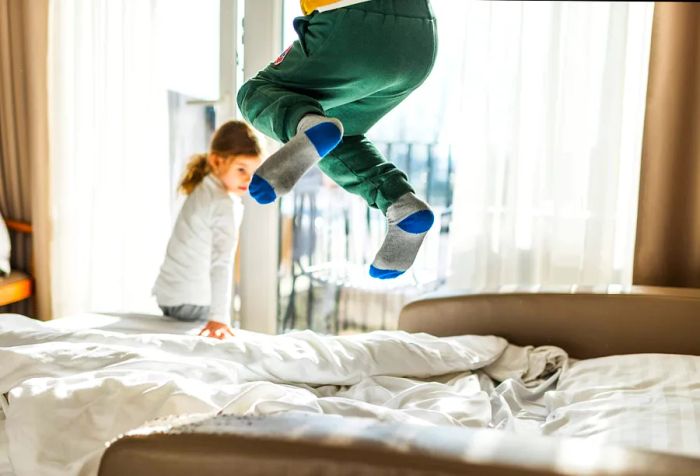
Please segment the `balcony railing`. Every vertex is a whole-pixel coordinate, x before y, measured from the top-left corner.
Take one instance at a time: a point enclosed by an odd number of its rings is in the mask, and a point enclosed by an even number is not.
[[[386,225],[383,215],[377,210],[371,209],[360,199],[335,186],[316,169],[309,172],[295,188],[295,192],[283,200],[280,226],[279,325],[281,331],[303,328],[332,333],[357,329],[391,328],[393,316],[407,298],[428,286],[432,289],[441,285],[446,274],[445,244],[449,235],[453,189],[453,162],[451,149],[448,145],[391,142],[376,144],[389,160],[406,172],[418,195],[426,198],[436,212],[439,225],[426,242],[412,271],[397,281],[381,282],[368,277],[366,269],[383,239]]]

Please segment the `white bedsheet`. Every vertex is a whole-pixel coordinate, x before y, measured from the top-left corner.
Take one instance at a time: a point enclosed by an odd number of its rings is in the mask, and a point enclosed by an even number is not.
[[[53,329],[74,331],[78,330],[93,329],[130,334],[153,333],[159,333],[183,335],[196,335],[202,327],[202,323],[189,323],[180,321],[160,315],[129,313],[118,314],[110,313],[81,313],[46,322],[45,325]]]
[[[4,414],[0,411],[0,476],[15,476],[13,471],[9,459],[9,454],[8,441],[5,430],[5,425]]]
[[[77,331],[59,329],[19,316],[1,316],[0,321],[0,392],[9,392],[9,404],[6,410],[10,454],[16,475],[93,475],[107,441],[158,416],[220,411],[240,415],[259,415],[291,410],[341,415],[364,416],[390,421],[484,427],[492,425],[491,394],[495,387],[487,373],[521,375],[524,392],[515,399],[521,402],[542,396],[527,388],[544,376],[530,370],[541,367],[547,375],[555,375],[565,356],[560,349],[550,355],[552,363],[541,366],[544,353],[531,349],[505,352],[509,346],[503,338],[472,336],[437,338],[423,334],[410,335],[402,332],[382,332],[346,337],[323,337],[307,331],[273,337],[239,331],[235,339],[223,342],[191,336],[158,334],[130,335],[95,330]],[[540,415],[518,412],[517,419],[538,419]],[[504,362],[503,355],[517,356],[520,362]]]
[[[542,428],[544,434],[555,436],[571,436],[584,437],[594,442],[642,448],[700,458],[700,356],[652,354],[614,356],[580,361],[573,364],[561,375],[556,391],[547,392],[546,399],[549,412],[546,423]]]

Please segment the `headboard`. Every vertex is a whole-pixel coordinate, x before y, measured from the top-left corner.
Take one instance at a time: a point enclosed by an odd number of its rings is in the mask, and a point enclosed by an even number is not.
[[[408,304],[402,309],[399,320],[399,329],[411,332],[425,332],[438,336],[473,334],[478,335],[498,335],[517,345],[556,345],[566,350],[571,357],[582,359],[621,354],[646,353],[666,353],[700,355],[700,289],[645,287],[633,287],[614,293],[585,290],[523,292],[518,290],[509,292],[461,293],[440,294],[428,296]]]

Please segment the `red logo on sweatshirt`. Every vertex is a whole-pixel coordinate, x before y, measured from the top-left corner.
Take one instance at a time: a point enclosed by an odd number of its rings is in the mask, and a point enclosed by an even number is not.
[[[293,45],[291,46],[290,46],[274,61],[274,65],[276,66],[282,63],[284,60],[289,51],[291,50]]]

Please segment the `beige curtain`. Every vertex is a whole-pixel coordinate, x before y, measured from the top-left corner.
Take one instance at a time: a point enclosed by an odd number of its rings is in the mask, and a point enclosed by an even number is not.
[[[48,0],[0,0],[0,210],[4,216],[33,223],[33,233],[30,237],[14,239],[13,262],[19,268],[29,269],[31,263],[36,284],[34,305],[15,306],[10,310],[34,315],[43,319],[50,319],[50,265],[49,172],[47,98]]]
[[[654,16],[643,148],[636,247],[634,267],[634,284],[685,287],[700,287],[700,4],[688,3],[657,3]]]

